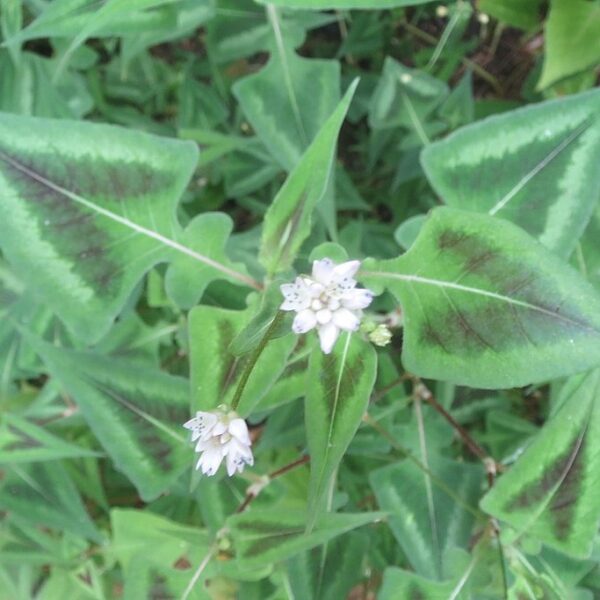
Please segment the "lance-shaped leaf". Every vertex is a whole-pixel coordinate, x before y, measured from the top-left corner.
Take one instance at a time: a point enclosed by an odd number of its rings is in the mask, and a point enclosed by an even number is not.
[[[361,529],[338,537],[328,544],[296,556],[288,561],[286,567],[290,588],[294,598],[318,598],[322,600],[338,600],[342,598],[348,598],[350,591],[363,577],[363,569],[364,559],[369,547],[369,536]]]
[[[600,246],[597,241],[600,240],[600,205],[598,205],[594,212],[586,230],[581,238],[579,247],[573,258],[573,263],[600,292]]]
[[[285,8],[316,10],[355,9],[368,9],[368,10],[410,6],[431,2],[434,0],[256,0],[262,4],[271,4]]]
[[[76,402],[89,426],[114,462],[116,468],[122,471],[137,488],[143,500],[149,501],[169,489],[193,458],[182,425],[189,417],[189,390],[187,380],[142,367],[138,363],[115,359],[89,353],[75,352],[57,348],[28,337],[28,341],[42,357],[51,375],[57,379]]]
[[[449,91],[448,87],[444,82],[433,77],[422,71],[408,68],[393,59],[388,57],[385,62],[382,75],[373,94],[369,110],[369,122],[374,129],[403,126],[415,131],[420,138],[426,140],[423,123],[448,95]]]
[[[314,349],[309,361],[305,407],[306,432],[311,461],[311,471],[308,502],[309,519],[307,523],[308,531],[312,527],[322,510],[322,500],[330,484],[331,479],[360,424],[367,407],[376,377],[377,357],[373,347],[358,336],[348,333],[338,341],[331,354],[325,355],[318,346]]]
[[[184,232],[175,217],[176,204],[191,175],[197,159],[197,149],[193,143],[170,140],[106,125],[39,119],[0,113],[0,244],[6,256],[23,278],[79,337],[89,342],[97,341],[108,329],[144,273],[159,261],[175,261],[171,285],[173,296],[189,304],[191,299],[197,299],[208,282],[221,276],[236,282],[252,285],[252,281],[224,258],[223,249],[228,229],[220,222],[228,218],[201,215]],[[196,285],[193,291],[181,288],[182,270]],[[192,242],[201,233],[202,238]]]
[[[0,510],[9,511],[11,519],[29,525],[33,524],[46,526],[59,531],[67,531],[76,536],[86,538],[98,543],[102,542],[103,538],[86,511],[76,487],[64,466],[57,460],[12,467],[0,486]]]
[[[421,575],[438,580],[444,571],[442,561],[445,552],[455,546],[467,547],[471,536],[474,517],[464,506],[476,506],[484,471],[479,465],[463,464],[433,455],[429,467],[436,477],[438,483],[432,482],[432,515],[425,500],[427,493],[426,479],[429,475],[416,467],[414,463],[406,460],[375,470],[370,477],[371,486],[381,509],[390,513],[388,524],[414,570]],[[464,505],[448,495],[446,489],[452,490]],[[445,483],[446,488],[440,487],[439,482]]]
[[[313,211],[326,192],[333,165],[338,134],[358,83],[354,81],[335,110],[325,123],[274,199],[265,216],[260,252],[260,260],[270,274],[289,268],[296,257],[302,243],[310,235],[311,217]]]
[[[44,429],[25,419],[9,413],[3,416],[3,421],[0,425],[0,464],[12,464],[26,462],[32,462],[80,457],[100,456],[99,453],[80,447],[64,440]]]
[[[192,574],[191,565],[199,564],[210,551],[211,538],[206,530],[186,526],[146,510],[114,509],[110,512],[111,528],[113,533],[112,550],[123,570],[124,588],[124,598],[151,598],[159,596],[173,598],[181,598]],[[215,576],[214,569],[209,566],[204,576]],[[190,598],[205,598],[204,589],[200,594]],[[199,581],[198,587],[203,588],[203,582]]]
[[[597,176],[597,157],[600,152],[600,89],[589,92],[531,106],[487,119],[461,129],[441,141],[431,144],[422,154],[422,162],[430,182],[446,204],[454,207],[497,215],[515,222],[561,256],[568,256],[573,249],[600,197],[600,182]]]
[[[79,43],[92,35],[96,37],[135,34],[165,30],[170,25],[173,29],[175,20],[172,8],[166,7],[164,0],[109,0],[101,5],[87,0],[57,0],[47,5],[33,22],[10,38],[10,42],[21,42],[37,38],[56,37],[83,38]],[[203,4],[206,0],[200,0]]]
[[[385,286],[399,299],[404,315],[403,363],[407,369],[421,376],[482,388],[497,388],[519,386],[575,373],[600,364],[600,299],[594,289],[568,266],[512,223],[488,216],[439,207],[432,212],[409,252],[395,259],[378,262],[365,262],[364,279],[370,288]]]
[[[562,79],[590,68],[596,68],[600,59],[600,12],[597,3],[581,0],[552,0],[550,10],[545,29],[545,51],[543,68],[537,88],[542,89]]]
[[[189,313],[190,358],[191,368],[192,403],[193,410],[209,410],[221,404],[231,402],[237,386],[251,354],[235,355],[231,348],[232,343],[250,320],[251,315],[244,311],[234,311],[208,306],[198,306]],[[247,416],[253,408],[270,389],[286,366],[288,357],[297,341],[292,334],[268,342],[252,371],[246,384],[238,409],[240,415]]]
[[[600,370],[596,369],[567,381],[561,393],[560,408],[510,470],[497,481],[494,487],[482,500],[482,509],[511,525],[518,535],[532,535],[558,550],[580,557],[588,557],[597,531],[600,518],[600,453],[598,449],[600,437]]]
[[[266,8],[273,30],[269,63],[257,73],[245,77],[236,82],[232,90],[250,123],[275,160],[289,173],[293,169],[326,120],[336,108],[340,98],[340,67],[338,61],[309,59],[299,56],[294,50],[294,45],[300,45],[303,35],[296,35],[296,28],[292,22],[283,23],[274,9]],[[320,81],[319,87],[311,84],[315,81]]]
[[[257,568],[268,564],[282,561],[330,540],[351,530],[384,518],[385,514],[380,512],[350,513],[331,513],[323,515],[318,519],[315,527],[310,533],[306,533],[307,512],[295,510],[253,510],[229,518],[227,523],[234,545],[238,564],[244,569]]]
[[[384,572],[382,586],[377,596],[379,600],[437,600],[453,598],[452,593],[456,587],[450,582],[443,582],[431,581],[408,571],[403,570],[396,567],[387,567]]]

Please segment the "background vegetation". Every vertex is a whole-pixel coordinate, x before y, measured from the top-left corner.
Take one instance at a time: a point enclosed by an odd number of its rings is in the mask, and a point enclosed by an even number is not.
[[[255,599],[600,599],[598,523],[600,516],[600,186],[600,91],[600,2],[596,0],[459,0],[447,3],[409,0],[0,0],[0,553],[0,599],[226,598]],[[182,425],[193,413],[231,400],[243,370],[282,299],[278,286],[322,257],[367,259],[360,283],[379,293],[371,315],[393,328],[392,343],[376,350],[358,333],[328,361],[310,336],[297,338],[286,319],[257,362],[238,408],[250,425],[256,465],[237,477],[203,477],[193,470],[195,456]],[[327,412],[332,389],[342,411]],[[436,288],[421,292],[417,280]]]

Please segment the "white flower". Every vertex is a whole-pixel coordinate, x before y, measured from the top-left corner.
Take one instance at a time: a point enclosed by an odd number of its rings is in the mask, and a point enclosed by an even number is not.
[[[201,453],[195,469],[201,469],[203,474],[211,476],[215,474],[224,458],[226,459],[227,472],[230,477],[237,471],[241,472],[246,464],[253,465],[253,455],[251,449],[251,443],[246,422],[233,411],[226,411],[224,406],[209,412],[198,411],[195,416],[182,426],[192,431],[191,442],[197,442],[195,451]]]
[[[316,327],[319,335],[321,348],[326,355],[330,353],[341,331],[356,331],[359,327],[363,309],[370,305],[374,295],[369,289],[356,289],[357,282],[353,278],[360,266],[360,261],[354,260],[335,265],[331,259],[325,258],[314,262],[311,276],[298,276],[294,283],[284,284],[280,288],[285,299],[280,308],[285,311],[293,311],[297,313],[291,329],[298,334],[303,334]]]

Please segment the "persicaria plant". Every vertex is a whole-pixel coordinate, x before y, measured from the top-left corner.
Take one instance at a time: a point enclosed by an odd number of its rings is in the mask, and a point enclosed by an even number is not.
[[[598,525],[600,517],[600,182],[600,90],[572,92],[597,81],[584,52],[573,80],[545,61],[538,89],[528,82],[522,98],[540,100],[522,108],[498,93],[496,76],[487,73],[461,35],[478,30],[474,45],[503,36],[466,1],[436,11],[424,2],[374,1],[376,13],[363,0],[242,2],[103,3],[100,9],[81,4],[76,15],[59,0],[21,3],[32,13],[25,29],[8,3],[0,3],[4,43],[0,56],[0,184],[0,598],[294,598],[304,600],[447,598],[458,600],[598,598]],[[42,78],[59,108],[40,98],[22,110],[3,96],[19,70]],[[521,15],[530,32],[542,31],[538,4]],[[34,54],[35,39],[52,40],[52,57]],[[546,36],[552,36],[558,2],[550,2]],[[599,8],[580,0],[582,15]],[[430,40],[442,20],[439,45]],[[23,79],[18,97],[32,87]]]

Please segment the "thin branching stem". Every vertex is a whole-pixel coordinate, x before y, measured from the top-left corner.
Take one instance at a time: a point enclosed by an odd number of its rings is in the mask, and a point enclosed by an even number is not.
[[[456,431],[465,445],[476,457],[480,459],[484,466],[488,477],[488,483],[491,488],[497,473],[503,470],[503,466],[495,461],[471,436],[442,405],[438,402],[432,393],[421,381],[418,377],[414,376],[410,378],[413,380],[415,397],[425,401],[441,415]]]

